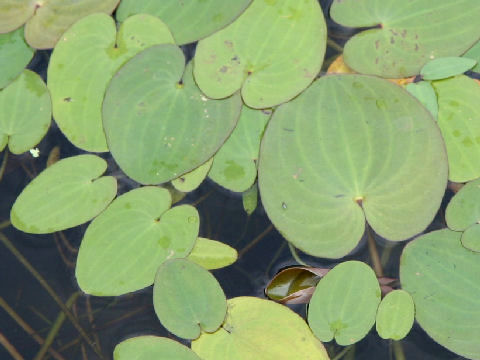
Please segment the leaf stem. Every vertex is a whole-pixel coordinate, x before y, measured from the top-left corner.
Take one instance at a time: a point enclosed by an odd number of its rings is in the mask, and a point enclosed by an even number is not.
[[[406,360],[406,359],[401,341],[392,341],[392,344],[393,352],[395,360]]]
[[[329,37],[328,39],[327,37],[327,45],[341,53],[343,52],[343,48],[339,45],[333,40]]]
[[[377,277],[382,277],[384,276],[381,262],[377,249],[375,240],[373,234],[373,232],[369,224],[366,224],[366,228],[368,243],[368,247],[373,267],[374,270]]]
[[[3,345],[3,346],[12,357],[12,359],[17,360],[24,360],[23,356],[19,353],[16,349],[0,331],[0,344]]]
[[[252,241],[239,251],[238,252],[238,259],[239,259],[247,252],[253,247],[269,233],[273,228],[273,224],[270,224],[266,229],[255,238]]]
[[[339,360],[349,352],[355,345],[353,344],[345,347],[330,360]]]
[[[6,149],[4,152],[4,154],[1,165],[0,166],[0,181],[2,180],[4,172],[5,172],[6,164],[7,164],[9,151]]]
[[[298,264],[308,267],[310,266],[302,260],[299,256],[297,252],[295,247],[289,242],[287,240],[288,246],[289,248],[292,256]]]

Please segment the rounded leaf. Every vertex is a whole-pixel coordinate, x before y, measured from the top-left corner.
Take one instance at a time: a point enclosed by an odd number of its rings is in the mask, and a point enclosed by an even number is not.
[[[224,321],[227,308],[226,298],[221,287],[213,275],[204,268],[186,259],[174,259],[166,262],[161,265],[156,275],[153,292],[153,302],[155,311],[160,321],[165,328],[177,336],[188,339],[194,339],[200,336],[201,331],[210,332],[216,331]]]
[[[185,62],[183,52],[175,45],[155,45],[141,52],[122,66],[109,84],[103,104],[103,121],[108,144],[113,156],[124,172],[135,181],[145,184],[158,184],[174,179],[206,162],[218,149],[235,127],[241,108],[241,99],[238,94],[223,100],[210,100],[201,93],[193,80],[191,64],[184,68]]]
[[[106,161],[96,155],[79,155],[61,160],[46,169],[33,180],[22,192],[17,198],[13,206],[10,214],[12,225],[22,231],[36,234],[51,233],[80,225],[90,220],[104,210],[116,195],[117,188],[115,178],[110,176],[99,177],[105,172],[107,165]]]
[[[357,245],[364,231],[365,218],[378,234],[390,240],[404,240],[424,230],[432,220],[440,205],[447,183],[447,162],[442,137],[430,114],[419,102],[400,87],[386,80],[362,75],[328,75],[321,78],[294,100],[277,108],[266,129],[261,146],[258,181],[262,202],[271,221],[287,240],[303,251],[316,256],[336,258],[346,255]]]
[[[461,240],[463,246],[471,251],[480,252],[480,224],[475,224],[465,230],[462,235]]]
[[[237,259],[238,255],[236,250],[228,245],[221,242],[199,237],[196,242],[194,247],[188,257],[189,260],[209,270],[216,269],[228,266],[234,263]]]
[[[0,34],[0,69],[2,69],[0,73],[0,89],[3,88],[16,78],[22,71],[32,58],[35,51],[25,43],[23,28],[20,28],[16,30],[5,34]]]
[[[228,300],[227,318],[221,328],[212,334],[204,333],[197,339],[192,342],[192,350],[198,354],[203,360],[235,360],[254,359],[259,360],[282,359],[329,360],[326,350],[320,341],[314,337],[304,320],[298,315],[285,306],[270,301],[252,297],[239,297]]]
[[[297,95],[312,82],[320,70],[325,52],[326,40],[326,27],[321,8],[316,0],[307,0],[303,1],[291,0],[276,1],[254,0],[241,16],[226,28],[199,42],[196,50],[194,74],[200,89],[208,96],[214,98],[225,98],[240,89],[245,104],[254,108],[267,108],[288,101]]]
[[[413,300],[409,293],[403,290],[395,290],[388,293],[379,305],[376,317],[376,329],[381,338],[385,339],[402,340],[409,332],[413,325],[415,312]]]
[[[24,70],[22,74],[0,92],[0,151],[4,149],[7,143],[11,152],[15,154],[20,154],[29,150],[39,143],[47,132],[51,121],[51,102],[49,93],[45,84],[39,75],[29,70]]]
[[[172,184],[175,189],[182,192],[189,192],[195,190],[203,181],[206,177],[211,168],[213,161],[212,157],[203,164],[189,172],[184,174],[176,179],[172,180]]]
[[[368,265],[358,261],[348,261],[339,264],[332,269],[320,280],[310,301],[308,316],[308,323],[314,334],[322,341],[331,341],[334,337],[338,344],[344,346],[352,344],[362,339],[368,332],[374,324],[377,310],[381,297],[381,292],[379,284],[374,272]]]
[[[437,342],[452,351],[462,356],[472,359],[480,359],[480,311],[480,289],[478,282],[480,275],[480,254],[469,250],[462,246],[460,241],[461,233],[445,229],[422,235],[404,247],[400,262],[400,278],[402,286],[413,298],[415,306],[416,319],[422,328]]]
[[[462,57],[443,57],[434,59],[426,63],[421,70],[420,73],[424,80],[436,80],[443,79],[457,75],[461,74],[472,68],[477,62],[476,60]]]
[[[201,360],[198,356],[186,346],[168,338],[153,336],[140,336],[125,340],[115,346],[113,356],[114,360],[129,360],[133,359],[138,360],[173,360]]]
[[[455,195],[450,201],[445,212],[446,223],[449,228],[456,231],[463,231],[472,225],[480,221],[480,179],[476,179],[464,185]]]
[[[142,187],[130,191],[120,196],[113,201],[111,205],[90,224],[86,231],[79,250],[76,269],[76,275],[79,286],[86,293],[99,296],[115,296],[141,289],[152,284],[159,265],[167,259],[182,257],[186,256],[192,249],[198,235],[199,223],[199,216],[195,208],[189,205],[178,206],[170,209],[171,201],[170,193],[165,189],[157,187]]]
[[[120,66],[143,49],[155,44],[166,43],[173,43],[173,39],[166,25],[156,18],[148,15],[137,15],[126,20],[120,27],[117,34],[115,22],[110,16],[101,13],[87,16],[76,23],[64,34],[52,53],[48,69],[48,86],[52,96],[53,113],[55,120],[66,137],[75,145],[84,150],[98,152],[108,151],[101,116],[102,103],[107,85]]]

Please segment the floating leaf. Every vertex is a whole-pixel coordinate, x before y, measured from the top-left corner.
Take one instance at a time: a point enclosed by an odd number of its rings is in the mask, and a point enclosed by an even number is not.
[[[46,86],[40,76],[33,72],[25,69],[22,74],[0,92],[0,151],[4,149],[7,143],[11,152],[15,154],[20,154],[27,151],[39,143],[47,132],[51,121],[51,100]]]
[[[449,170],[449,180],[455,182],[465,182],[480,177],[480,145],[480,108],[478,104],[480,100],[480,85],[473,80],[465,76],[461,75],[453,78],[431,82],[437,94],[439,107],[438,124],[441,130],[446,146],[448,156]]]
[[[212,157],[203,164],[189,172],[184,174],[176,179],[172,180],[172,185],[179,191],[185,192],[189,192],[195,190],[203,181],[206,177],[211,168],[213,161]]]
[[[266,125],[271,115],[272,110],[256,110],[243,106],[241,114],[236,127],[230,136],[214,156],[213,164],[208,176],[214,181],[229,190],[236,192],[243,192],[249,189],[255,181],[257,176],[257,164],[261,139]]]
[[[446,223],[449,228],[456,231],[463,231],[474,224],[480,222],[480,179],[477,179],[464,185],[455,195],[450,201],[445,212]]]
[[[28,46],[25,42],[23,34],[23,27],[6,34],[0,34],[0,69],[2,69],[0,73],[0,89],[3,88],[16,78],[22,71],[32,58],[34,53],[34,50]]]
[[[474,59],[478,62],[477,63],[472,69],[472,71],[479,73],[480,71],[480,41],[478,41],[462,56],[467,58]]]
[[[421,82],[406,84],[406,90],[415,97],[427,108],[436,121],[438,118],[438,107],[437,96],[430,82],[424,81],[419,81]]]
[[[60,37],[70,26],[78,20],[88,15],[95,13],[105,13],[110,14],[118,4],[119,0],[54,0],[42,1],[20,0],[3,0],[0,6],[0,33],[9,32],[21,26],[26,22],[25,29],[25,36],[28,43],[35,48],[42,49],[53,48]]]
[[[461,57],[443,57],[434,59],[426,63],[421,69],[420,74],[424,80],[436,80],[443,79],[457,75],[463,74],[466,71],[472,68],[478,61],[472,59]]]
[[[295,0],[271,1],[254,0],[244,13],[233,23],[224,29],[199,42],[196,50],[194,74],[200,89],[208,96],[214,98],[225,98],[240,89],[245,104],[254,108],[267,108],[288,101],[297,95],[312,82],[320,70],[326,46],[326,26],[320,6],[316,0],[307,0],[300,2]]]
[[[192,351],[187,347],[173,340],[166,338],[154,336],[140,336],[124,340],[116,346],[113,354],[114,360],[128,360],[132,359],[139,360],[173,360],[200,360],[200,358]]]
[[[253,212],[254,212],[257,207],[258,201],[258,186],[256,182],[253,185],[242,194],[242,199],[243,207],[249,217]]]
[[[358,72],[396,78],[411,76],[418,74],[423,65],[430,60],[438,57],[459,56],[472,46],[480,37],[480,28],[477,21],[480,16],[480,3],[476,0],[421,0],[410,2],[391,0],[335,0],[330,10],[331,17],[335,21],[345,26],[352,27],[376,27],[362,32],[356,35],[347,42],[344,48],[345,63]],[[448,36],[439,36],[439,34],[448,34]]]
[[[303,251],[316,256],[336,258],[346,255],[357,245],[364,231],[365,218],[377,233],[390,240],[404,240],[424,230],[432,220],[439,207],[446,187],[447,163],[443,141],[436,125],[428,111],[415,99],[400,87],[382,79],[360,75],[328,75],[318,80],[308,89],[292,101],[276,109],[265,131],[260,154],[258,183],[262,202],[271,221],[287,240]]]
[[[116,181],[114,177],[108,176],[99,177],[105,172],[107,165],[106,161],[95,155],[80,155],[63,159],[50,166],[35,178],[22,192],[15,201],[10,214],[12,225],[22,231],[35,234],[50,233],[77,226],[90,220],[104,210],[116,195]]]
[[[108,144],[113,156],[124,172],[135,181],[145,184],[157,184],[171,180],[197,167],[211,158],[235,127],[241,108],[241,99],[238,94],[223,100],[210,100],[201,93],[193,80],[191,64],[185,67],[184,55],[181,50],[173,45],[155,45],[143,51],[123,65],[109,84],[103,104],[103,120]]]
[[[122,22],[129,16],[140,13],[145,13],[157,16],[165,22],[173,33],[176,43],[180,45],[196,41],[209,35],[229,24],[244,11],[252,0],[238,0],[231,2],[220,0],[214,0],[192,1],[180,2],[176,0],[146,0],[142,1],[134,0],[123,0],[120,4],[116,12],[116,16],[117,20]]]
[[[237,259],[238,255],[235,249],[221,242],[199,237],[196,242],[194,247],[187,259],[209,270],[216,269],[228,266],[234,263]]]
[[[421,236],[408,244],[403,251],[400,263],[400,278],[402,286],[413,298],[415,306],[416,319],[422,328],[437,342],[452,351],[462,356],[472,359],[480,359],[480,311],[480,287],[477,282],[480,277],[480,254],[466,249],[460,244],[460,233],[445,229]]]
[[[162,264],[156,274],[153,292],[153,303],[156,314],[164,327],[177,336],[188,339],[197,339],[201,331],[210,332],[216,331],[224,321],[227,308],[226,298],[221,287],[213,275],[202,267],[186,259],[173,259]]]
[[[73,144],[84,150],[98,152],[108,151],[101,116],[102,103],[107,85],[120,66],[143,49],[155,44],[168,43],[173,43],[173,39],[167,27],[157,18],[146,15],[137,15],[126,20],[120,27],[117,34],[115,22],[111,17],[105,14],[93,14],[77,22],[64,34],[54,50],[48,67],[48,86],[52,96],[54,118],[62,131]]]
[[[408,334],[412,327],[414,320],[414,305],[413,300],[409,293],[403,290],[395,290],[388,293],[379,305],[376,317],[376,329],[381,338],[386,339],[401,340]]]
[[[269,301],[253,297],[238,297],[228,300],[227,318],[221,328],[213,334],[204,333],[196,340],[192,341],[192,350],[198,354],[203,360],[238,360],[251,359],[260,360],[283,359],[322,360],[328,359],[327,353],[321,342],[315,338],[302,318],[285,306]]]
[[[479,252],[480,252],[480,224],[475,224],[470,227],[463,232],[461,239],[462,245],[466,248],[472,251]]]
[[[338,344],[344,346],[352,344],[362,339],[368,332],[374,324],[378,305],[380,303],[381,295],[380,287],[374,272],[368,265],[358,261],[347,261],[336,266],[323,277],[318,284],[310,302],[308,317],[308,322],[314,334],[322,341],[330,341],[335,338]]]
[[[171,200],[170,193],[165,189],[157,187],[142,187],[130,191],[118,197],[104,212],[94,219],[87,229],[81,244],[77,260],[76,275],[79,286],[85,293],[100,296],[115,296],[141,289],[152,284],[159,265],[166,260],[185,256],[191,251],[198,235],[199,223],[199,216],[195,208],[189,205],[176,206],[170,210]]]

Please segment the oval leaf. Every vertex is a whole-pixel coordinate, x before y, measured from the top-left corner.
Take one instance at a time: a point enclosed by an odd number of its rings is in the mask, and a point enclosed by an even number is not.
[[[437,342],[452,351],[462,356],[472,359],[480,359],[480,311],[480,288],[477,283],[480,276],[480,254],[466,249],[460,244],[460,233],[445,229],[421,236],[408,244],[403,251],[400,264],[400,278],[402,286],[413,298],[415,306],[416,319],[422,328]]]
[[[466,248],[472,251],[476,252],[480,252],[480,224],[475,224],[470,227],[463,232],[461,239],[462,245]]]
[[[6,34],[0,34],[0,69],[2,69],[0,73],[0,89],[3,88],[16,78],[21,73],[25,66],[29,63],[33,56],[34,50],[25,43],[23,32],[23,27]]]
[[[287,240],[304,252],[317,256],[334,258],[346,255],[357,245],[364,231],[365,218],[377,233],[390,240],[403,240],[423,231],[432,220],[439,207],[445,190],[447,178],[447,162],[442,138],[430,114],[420,103],[400,87],[382,79],[360,75],[328,75],[318,80],[308,89],[292,101],[276,109],[266,129],[261,148],[258,181],[262,202],[271,221]]]
[[[47,132],[51,121],[51,102],[49,93],[45,84],[39,75],[29,70],[24,70],[22,74],[0,92],[0,151],[4,149],[7,143],[11,152],[15,154],[20,154],[27,151],[39,143]]]
[[[141,187],[120,196],[101,214],[90,224],[86,231],[80,247],[77,262],[76,275],[79,286],[86,293],[99,296],[115,296],[141,289],[152,284],[159,265],[167,259],[182,257],[186,256],[192,249],[198,235],[199,219],[196,209],[188,205],[177,206],[169,210],[171,203],[170,193],[166,189],[155,187]]]
[[[224,321],[227,308],[225,294],[214,276],[202,267],[186,259],[174,259],[166,262],[159,268],[155,278],[153,293],[153,302],[155,311],[160,321],[164,327],[177,336],[188,339],[194,339],[200,336],[201,331],[210,332],[215,332]]]
[[[413,325],[415,312],[413,300],[409,293],[403,290],[395,290],[388,293],[379,305],[376,317],[376,329],[379,335],[384,339],[402,340],[409,332]]]
[[[420,72],[424,80],[436,80],[443,79],[457,75],[463,74],[466,71],[472,68],[478,61],[472,59],[460,57],[443,57],[434,59],[426,63],[423,67]]]
[[[192,351],[187,347],[173,340],[166,338],[154,336],[140,336],[125,340],[115,346],[113,356],[114,360],[128,360],[132,359],[139,360],[173,360],[200,360],[200,358]]]
[[[253,185],[242,194],[242,199],[243,207],[248,216],[249,216],[254,212],[257,207],[258,201],[258,186],[256,182]]]
[[[231,265],[237,260],[238,255],[235,249],[221,242],[199,237],[196,242],[194,247],[188,257],[189,260],[209,270],[213,269],[217,269]]]
[[[417,83],[411,83],[406,85],[406,90],[415,97],[427,108],[436,121],[438,118],[438,105],[437,96],[430,82],[425,81],[421,81]]]
[[[204,333],[196,340],[192,341],[192,349],[204,360],[235,360],[254,359],[259,360],[282,359],[327,360],[328,356],[324,347],[313,335],[305,322],[302,318],[285,306],[269,301],[252,297],[239,297],[228,300],[227,316],[221,328],[213,334]]]
[[[372,269],[364,263],[357,261],[347,261],[336,266],[323,277],[318,284],[310,302],[308,320],[310,327],[315,335],[322,341],[331,341],[334,337],[338,344],[344,346],[352,344],[362,339],[368,332],[374,324],[377,310],[381,297],[380,285]]]
[[[445,212],[446,223],[449,228],[456,231],[463,231],[472,225],[480,221],[480,179],[477,179],[466,184],[460,189],[450,201]]]
[[[157,18],[146,15],[140,15],[129,18],[122,24],[117,34],[115,22],[111,17],[105,14],[93,14],[77,22],[63,35],[61,40],[54,49],[48,68],[48,86],[52,96],[54,118],[62,131],[73,144],[84,150],[97,152],[108,151],[101,116],[101,107],[107,84],[121,65],[143,49],[155,44],[166,43],[173,43],[173,39],[167,27]]]
[[[121,67],[108,86],[103,105],[103,120],[108,144],[113,156],[124,172],[135,181],[145,184],[159,184],[173,179],[199,166],[211,158],[235,127],[241,107],[241,100],[238,94],[223,100],[210,100],[201,93],[193,80],[191,65],[184,69],[185,60],[182,51],[175,45],[156,45],[140,53]]]
[[[105,172],[107,165],[106,161],[94,155],[80,155],[63,159],[50,166],[35,178],[22,192],[17,198],[13,206],[10,214],[12,225],[21,231],[38,234],[55,232],[80,225],[90,220],[104,210],[116,195],[117,188],[115,178],[110,176],[99,177]]]
[[[224,29],[199,42],[196,50],[194,74],[198,85],[207,96],[214,98],[223,98],[232,94],[241,89],[243,99],[246,105],[255,108],[267,108],[289,100],[306,88],[313,80],[320,70],[325,51],[326,39],[326,26],[320,6],[316,0],[299,1],[295,0],[274,1],[254,0],[244,13],[233,23]]]

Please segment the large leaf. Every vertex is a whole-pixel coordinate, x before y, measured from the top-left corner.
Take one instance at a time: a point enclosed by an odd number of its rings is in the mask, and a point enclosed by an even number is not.
[[[158,184],[174,179],[206,162],[218,149],[235,127],[241,108],[241,100],[238,94],[223,100],[210,100],[201,93],[192,78],[192,68],[190,64],[185,68],[184,56],[180,49],[173,45],[157,45],[143,51],[123,65],[109,84],[103,104],[103,120],[108,144],[113,156],[125,173],[138,182],[146,184]]]
[[[189,205],[178,206],[170,209],[171,201],[170,193],[165,189],[157,187],[141,187],[120,196],[101,214],[89,225],[82,241],[77,260],[76,275],[79,286],[85,293],[101,296],[115,296],[141,289],[152,284],[159,265],[166,260],[186,256],[191,251],[198,235],[199,223],[198,213],[195,208]]]
[[[330,341],[335,338],[336,342],[341,345],[350,345],[362,339],[368,332],[374,324],[377,310],[381,297],[380,287],[374,272],[368,265],[358,261],[348,261],[339,264],[327,273],[319,282],[311,299],[308,314],[308,322],[314,334],[322,341]]]
[[[412,297],[405,290],[395,290],[388,293],[379,305],[376,317],[376,329],[379,335],[384,339],[402,340],[411,329],[414,321],[414,305]]]
[[[34,53],[33,49],[26,44],[23,35],[23,27],[6,34],[0,34],[0,89],[5,87],[7,85],[19,75],[32,58]]]
[[[449,171],[449,180],[456,182],[465,182],[480,177],[480,168],[478,165],[480,162],[480,108],[478,105],[480,101],[480,85],[472,79],[462,75],[453,78],[431,82],[438,96],[439,112],[438,121],[446,146],[448,155]]]
[[[192,351],[187,347],[173,340],[166,338],[154,336],[140,336],[124,340],[116,346],[113,354],[114,360],[197,360],[201,359]]]
[[[129,18],[122,24],[117,34],[115,22],[111,17],[105,14],[94,14],[80,20],[69,29],[54,49],[48,68],[48,86],[52,96],[53,113],[56,121],[62,131],[71,142],[82,149],[95,152],[108,151],[107,143],[103,129],[101,114],[102,103],[107,84],[121,65],[143,49],[154,44],[167,43],[173,43],[173,39],[167,27],[157,18],[146,15],[139,15]]]
[[[400,276],[402,287],[412,295],[415,305],[416,319],[421,326],[435,341],[462,356],[472,359],[480,359],[480,297],[480,254],[465,249],[460,242],[461,233],[445,229],[420,236],[405,247],[400,261]]]
[[[192,341],[192,349],[204,360],[239,360],[252,359],[261,360],[284,359],[327,360],[328,356],[322,344],[313,335],[304,320],[288,308],[270,301],[252,297],[238,297],[229,300],[226,320],[221,328],[213,334],[204,333],[196,340]]]
[[[177,336],[188,339],[194,339],[199,337],[202,330],[210,333],[217,330],[224,321],[227,308],[226,298],[221,287],[213,275],[204,268],[186,259],[173,259],[162,264],[156,273],[153,294],[153,302],[155,311],[160,321],[164,327]]]
[[[0,92],[0,151],[4,149],[7,143],[11,152],[15,154],[20,154],[27,151],[39,143],[47,132],[51,121],[51,102],[49,93],[45,84],[39,75],[29,70],[24,70],[22,74]]]
[[[107,165],[106,161],[94,155],[80,155],[62,159],[46,169],[33,180],[22,192],[15,201],[11,211],[11,221],[13,226],[25,232],[38,234],[49,233],[73,227],[87,222],[104,210],[116,195],[117,186],[115,178],[108,176],[99,177],[105,172]]]
[[[345,62],[357,72],[399,78],[418,74],[423,65],[430,60],[438,57],[459,56],[472,46],[480,37],[480,28],[477,21],[480,16],[480,2],[476,0],[425,0],[409,1],[387,0],[335,0],[330,11],[331,17],[340,24],[351,27],[377,27],[359,33],[347,42],[344,49]]]
[[[424,230],[434,217],[444,193],[447,179],[447,163],[443,141],[434,120],[425,108],[402,88],[385,80],[363,75],[328,75],[318,80],[308,89],[294,100],[277,108],[266,129],[261,148],[258,181],[262,201],[269,217],[277,229],[298,248],[312,255],[334,258],[344,256],[356,246],[364,231],[365,218],[377,233],[390,240],[404,240]]]
[[[28,42],[32,47],[41,49],[52,48],[66,30],[74,23],[78,20],[90,14],[101,12],[110,14],[117,5],[120,0],[54,0],[42,1],[20,0],[3,0],[0,6],[0,33],[9,32],[21,26],[26,22],[25,31],[25,36]]]
[[[167,24],[173,35],[177,44],[179,45],[193,42],[205,37],[231,23],[249,4],[252,0],[238,0],[234,1],[214,0],[191,1],[165,0],[160,1],[156,0],[123,0],[120,4],[116,12],[116,17],[118,21],[123,21],[129,16],[140,13],[146,13],[157,16]]]
[[[194,74],[198,85],[207,96],[214,98],[222,98],[230,95],[241,89],[243,99],[247,106],[257,108],[266,108],[289,100],[306,88],[313,80],[319,71],[323,60],[326,42],[326,26],[320,6],[316,0],[307,0],[303,1],[291,0],[276,1],[254,0],[244,13],[233,23],[224,29],[199,42],[196,52]]]

